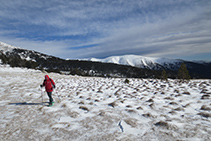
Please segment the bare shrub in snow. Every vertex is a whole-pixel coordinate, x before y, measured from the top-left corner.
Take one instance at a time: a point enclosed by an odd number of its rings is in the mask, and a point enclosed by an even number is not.
[[[91,100],[91,97],[89,97],[85,100]]]
[[[153,109],[155,108],[155,104],[153,103],[152,103],[148,106]]]
[[[190,92],[186,91],[181,94],[190,95]]]
[[[144,109],[140,106],[135,109],[139,110],[143,110]]]
[[[129,113],[136,113],[138,112],[132,109],[127,109],[125,110]]]
[[[80,101],[78,104],[84,105],[85,104],[84,101]]]
[[[170,100],[174,100],[174,98],[172,97],[165,97],[164,99]]]
[[[177,114],[177,112],[173,110],[169,112],[170,114],[175,115]]]
[[[155,127],[156,126],[168,127],[168,123],[163,121],[158,121],[160,122],[155,123]]]
[[[132,108],[132,106],[130,105],[126,105],[127,108]]]
[[[183,95],[182,94],[179,94],[175,95],[175,97],[179,97]]]
[[[83,99],[84,99],[84,96],[81,96],[78,98]]]
[[[197,114],[207,118],[211,117],[211,113],[204,112],[201,112]]]
[[[43,108],[45,107],[41,107],[37,110],[42,111],[43,111]]]
[[[202,96],[201,99],[209,99],[210,97],[210,95],[206,94]]]
[[[199,93],[202,93],[207,94],[207,91],[209,90],[205,89],[201,89],[203,90]]]
[[[154,101],[151,97],[150,99],[145,102],[154,102]]]
[[[98,90],[97,93],[103,93],[102,89],[102,85]]]
[[[78,108],[89,112],[89,109],[88,108],[84,106],[81,106]]]
[[[62,108],[66,108],[67,106],[65,103],[61,105]]]
[[[176,111],[184,111],[184,108],[180,107],[173,109]]]
[[[191,103],[189,103],[185,105],[182,107],[186,107],[185,108],[191,105]]]
[[[126,123],[132,127],[134,128],[138,126],[137,125],[138,120],[133,118],[126,118],[128,119],[124,119],[125,123]]]
[[[100,115],[101,116],[105,116],[105,114],[106,114],[104,110],[100,110],[99,116]]]
[[[94,103],[92,102],[90,102],[89,105],[94,105]]]
[[[168,103],[171,105],[179,105],[177,103],[173,101],[173,102]]]
[[[203,105],[200,110],[210,111],[211,109],[211,108],[205,105]]]
[[[179,91],[180,90],[176,89],[175,88],[174,93],[179,93]]]
[[[167,128],[165,129],[173,130],[171,129],[176,130],[177,128],[177,126],[167,123],[169,122],[162,121],[160,121],[156,123],[153,125],[160,127]]]
[[[76,92],[77,97],[80,93],[81,92]]]
[[[118,97],[120,96],[119,91],[120,93],[121,89],[119,89],[113,94]]]
[[[97,99],[96,98],[94,102],[99,102],[101,101]]]
[[[166,93],[162,91],[161,94],[165,94]]]
[[[150,113],[145,113],[147,114],[142,114],[142,116],[149,118],[155,118],[157,116],[155,116]]]
[[[199,85],[199,87],[203,88],[207,88],[205,87],[210,85],[206,82],[201,82]]]
[[[72,111],[69,110],[68,113],[69,116],[73,118],[77,118],[80,114],[78,112]]]
[[[116,105],[117,107],[116,101],[113,102],[108,104],[108,106],[110,106],[114,108]]]

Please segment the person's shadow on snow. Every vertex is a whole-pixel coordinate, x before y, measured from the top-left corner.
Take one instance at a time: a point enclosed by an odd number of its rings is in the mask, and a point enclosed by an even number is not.
[[[36,103],[31,103],[23,102],[19,102],[17,103],[9,103],[9,105],[44,105],[48,104],[48,102]]]

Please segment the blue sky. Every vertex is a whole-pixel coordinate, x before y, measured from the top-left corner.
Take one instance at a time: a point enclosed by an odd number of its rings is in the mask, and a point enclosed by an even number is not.
[[[104,58],[110,56],[133,54],[149,57],[158,57],[177,58],[189,60],[207,60],[211,61],[211,0],[46,0],[0,0],[0,41],[27,49],[33,50],[63,58],[77,59],[90,58]]]

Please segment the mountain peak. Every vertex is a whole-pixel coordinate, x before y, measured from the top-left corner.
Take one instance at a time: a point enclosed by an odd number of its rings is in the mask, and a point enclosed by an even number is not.
[[[19,49],[21,48],[11,45],[10,45],[6,43],[0,41],[0,49],[3,53],[8,52],[10,52],[14,49]]]
[[[104,59],[91,58],[90,61],[94,61],[108,63],[112,63],[124,65],[127,65],[135,67],[143,68],[156,69],[160,69],[164,68],[161,66],[168,66],[169,64],[173,64],[182,62],[182,60],[175,59],[161,58],[151,57],[147,57],[136,55],[124,55],[122,56],[114,56],[108,57]]]

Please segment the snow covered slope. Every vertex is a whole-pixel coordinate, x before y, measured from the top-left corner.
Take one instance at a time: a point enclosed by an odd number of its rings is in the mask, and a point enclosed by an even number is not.
[[[55,105],[51,107],[44,106],[43,103],[48,102],[48,98],[44,90],[38,87],[43,81],[45,73],[40,71],[0,66],[0,108],[1,112],[0,117],[0,139],[4,141],[13,140],[37,140],[42,141],[46,140],[65,141],[74,140],[79,141],[98,140],[102,141],[107,140],[111,141],[116,140],[129,140],[133,141],[140,140],[154,140],[158,141],[169,140],[198,140],[211,140],[211,103],[210,99],[211,91],[211,80],[192,80],[188,83],[179,83],[175,80],[169,79],[168,83],[153,79],[129,79],[129,84],[124,83],[124,79],[118,78],[114,79],[89,77],[82,77],[66,75],[62,75],[53,73],[47,74],[56,82],[56,88],[53,93],[53,97],[55,101]]]
[[[0,51],[2,51],[5,55],[6,52],[10,52],[14,50],[12,49],[20,49],[20,48],[7,44],[3,42],[0,42]]]
[[[176,59],[160,58],[147,57],[135,55],[126,55],[122,56],[114,56],[103,59],[100,59],[92,58],[89,60],[94,61],[109,63],[112,63],[126,65],[142,68],[157,69],[162,69],[163,67],[168,68],[172,68],[173,65],[177,65],[183,61],[181,60]]]
[[[24,49],[14,46],[7,44],[3,42],[0,42],[0,53],[3,53],[5,55],[9,55],[13,54],[11,55],[15,56],[13,55],[18,56],[22,59],[24,60],[31,61],[29,60],[36,62],[37,58],[42,58],[46,59],[51,57],[50,56],[34,51]]]

